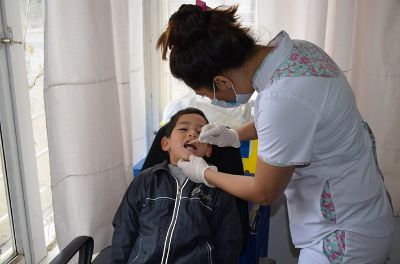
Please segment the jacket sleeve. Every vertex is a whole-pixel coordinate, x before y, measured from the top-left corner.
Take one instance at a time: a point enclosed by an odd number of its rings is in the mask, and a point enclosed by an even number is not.
[[[140,197],[144,187],[140,188],[144,185],[141,184],[143,176],[139,174],[130,185],[125,194],[117,211],[113,221],[114,231],[112,239],[112,255],[113,263],[127,263],[135,242],[139,233],[139,217],[141,205]]]
[[[237,209],[235,198],[220,190],[218,190],[218,194],[213,219],[213,243],[215,247],[214,250],[214,263],[227,263],[225,264],[239,263],[239,260],[243,242],[242,231],[242,227]]]

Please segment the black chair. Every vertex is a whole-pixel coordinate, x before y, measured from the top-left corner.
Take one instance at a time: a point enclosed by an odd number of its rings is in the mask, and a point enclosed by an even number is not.
[[[78,264],[90,264],[91,262],[93,252],[94,242],[92,237],[86,236],[79,236],[73,240],[62,250],[60,252],[49,264],[55,264],[68,263],[79,251],[79,257]]]
[[[79,264],[107,264],[111,263],[111,247],[102,250],[96,258],[91,262],[93,251],[93,238],[85,236],[80,236],[75,239],[65,248],[58,255],[50,264],[66,264],[75,254],[79,252]],[[221,148],[217,146],[213,146],[212,156],[205,160],[210,164],[217,166],[219,171],[239,175],[243,175],[244,173],[240,150],[239,148],[227,147]],[[142,170],[169,159],[167,153],[162,150],[160,142],[163,136],[165,135],[166,125],[165,125],[158,130],[142,167]],[[245,201],[237,198],[236,201],[238,211],[242,225],[243,238],[245,242],[242,249],[242,253],[244,251],[248,237],[249,216],[248,211],[248,203]]]

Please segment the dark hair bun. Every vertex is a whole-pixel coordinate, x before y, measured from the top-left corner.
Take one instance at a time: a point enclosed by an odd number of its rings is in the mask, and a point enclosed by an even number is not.
[[[188,47],[200,39],[203,38],[207,31],[206,11],[204,13],[199,6],[193,5],[189,5],[185,4],[180,7],[178,11],[173,14],[170,18],[168,27],[170,31],[169,38],[169,46],[174,47],[179,49]]]
[[[169,59],[170,69],[173,76],[184,81],[189,86],[195,90],[206,87],[212,92],[213,78],[231,69],[236,69],[242,66],[252,53],[255,47],[255,41],[249,33],[249,29],[242,26],[236,14],[238,7],[237,5],[226,8],[208,8],[204,13],[200,7],[193,5],[183,5],[170,17],[167,29],[162,33],[157,42],[157,48],[161,48],[163,61],[167,59],[167,51],[170,50]]]

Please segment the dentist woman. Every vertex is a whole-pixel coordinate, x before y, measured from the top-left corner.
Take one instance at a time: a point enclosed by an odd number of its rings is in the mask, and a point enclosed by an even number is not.
[[[202,158],[193,156],[187,161],[182,160],[177,164],[191,180],[220,188],[233,195],[255,203],[272,204],[284,193],[287,199],[291,236],[296,247],[301,248],[299,260],[301,264],[346,263],[384,263],[388,255],[394,231],[393,214],[389,197],[386,191],[375,153],[375,142],[371,131],[358,111],[352,89],[342,72],[332,59],[317,46],[306,41],[292,40],[286,32],[282,31],[268,45],[259,45],[237,19],[237,5],[226,9],[214,9],[191,5],[183,5],[170,18],[167,27],[158,40],[158,46],[162,51],[162,59],[167,59],[168,49],[170,69],[174,77],[182,80],[198,94],[212,99],[212,103],[224,107],[231,107],[246,103],[254,92],[259,92],[255,104],[255,121],[233,130],[220,123],[214,123],[204,126],[197,140],[221,146],[240,147],[240,140],[258,139],[258,158],[254,177],[227,174],[212,170]]]

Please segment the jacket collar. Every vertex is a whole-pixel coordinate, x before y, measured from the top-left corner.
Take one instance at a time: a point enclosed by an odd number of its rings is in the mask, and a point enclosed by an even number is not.
[[[168,170],[169,172],[168,165],[169,164],[168,160],[164,160],[164,161],[153,166],[153,171],[164,170]]]

